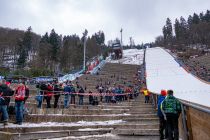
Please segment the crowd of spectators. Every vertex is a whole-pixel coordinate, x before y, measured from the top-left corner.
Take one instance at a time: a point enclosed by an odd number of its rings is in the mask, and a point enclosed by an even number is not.
[[[202,79],[203,80],[208,81],[206,82],[210,82],[210,54],[207,54],[209,55],[195,57],[191,58],[187,61],[185,63],[187,67],[188,67],[190,72],[191,72],[195,75]]]
[[[176,61],[177,59],[179,64],[183,66],[186,70],[199,78],[205,81],[210,82],[210,53],[208,52],[202,53],[198,52],[190,53],[189,51],[183,52],[179,52],[175,50],[171,51],[174,57],[175,55],[176,59]]]

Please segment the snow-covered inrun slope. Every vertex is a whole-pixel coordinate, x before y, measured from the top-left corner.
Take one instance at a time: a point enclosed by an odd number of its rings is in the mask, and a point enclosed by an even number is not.
[[[201,81],[185,70],[181,67],[180,66],[169,53],[164,50],[164,49],[158,47],[156,48],[150,48],[146,50],[146,76],[147,88],[152,92],[156,93],[160,93],[161,89],[167,89],[165,90],[171,89],[174,91],[174,95],[178,98],[181,99],[209,107],[210,107],[210,85]]]
[[[110,63],[115,63],[126,64],[141,65],[143,61],[143,50],[141,49],[142,50],[134,49],[126,49],[128,50],[123,50],[123,58],[118,60],[111,60]]]

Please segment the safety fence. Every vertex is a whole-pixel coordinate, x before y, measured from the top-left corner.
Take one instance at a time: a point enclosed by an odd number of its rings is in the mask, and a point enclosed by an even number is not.
[[[101,93],[100,92],[96,93],[81,93],[77,92],[73,93],[69,92],[57,91],[51,91],[43,90],[39,90],[39,93],[37,95],[27,96],[29,98],[36,98],[36,96],[44,96],[42,97],[47,96],[48,96],[52,97],[50,96],[63,95],[76,95],[91,96],[124,96],[132,94],[135,94],[130,92],[126,93],[111,93],[113,92],[109,93],[103,93],[105,92]],[[11,96],[1,96],[0,94],[0,98],[8,97],[12,98],[15,97],[15,94]]]

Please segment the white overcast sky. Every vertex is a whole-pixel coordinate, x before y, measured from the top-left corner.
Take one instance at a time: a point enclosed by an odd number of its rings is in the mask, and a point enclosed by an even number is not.
[[[120,37],[120,29],[123,28],[123,43],[128,45],[129,37],[133,37],[136,44],[144,43],[154,41],[156,37],[162,33],[162,28],[168,16],[174,23],[175,18],[182,16],[186,18],[194,13],[206,12],[207,9],[210,9],[210,0],[0,0],[0,26],[4,27],[17,28],[25,31],[31,25],[34,32],[42,35],[46,32],[50,32],[53,27],[57,33],[65,35],[77,34],[81,36],[83,31],[87,29],[90,35],[101,30],[105,32],[106,41]]]

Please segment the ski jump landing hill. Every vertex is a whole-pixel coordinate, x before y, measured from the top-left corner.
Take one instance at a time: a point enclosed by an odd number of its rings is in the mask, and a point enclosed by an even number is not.
[[[210,84],[204,82],[200,80],[188,72],[175,61],[174,57],[171,56],[168,52],[161,48],[157,47],[158,48],[150,48],[146,50],[146,59],[145,57],[146,65],[146,77],[147,87],[151,92],[156,93],[160,93],[161,89],[167,89],[165,90],[171,89],[174,91],[174,95],[178,98],[187,101],[194,103],[195,103],[208,107],[210,107]]]
[[[153,102],[156,107],[156,101],[158,93],[160,93],[161,89],[173,89],[175,97],[181,100],[182,104],[182,112],[179,118],[179,127],[180,137],[184,140],[209,140],[210,138],[210,84],[201,80],[193,75],[187,71],[180,65],[176,62],[175,58],[171,55],[165,50],[161,48],[157,47],[158,48],[150,48],[146,50],[145,60],[146,66],[146,79],[147,87],[153,94],[152,95],[154,102]]]

